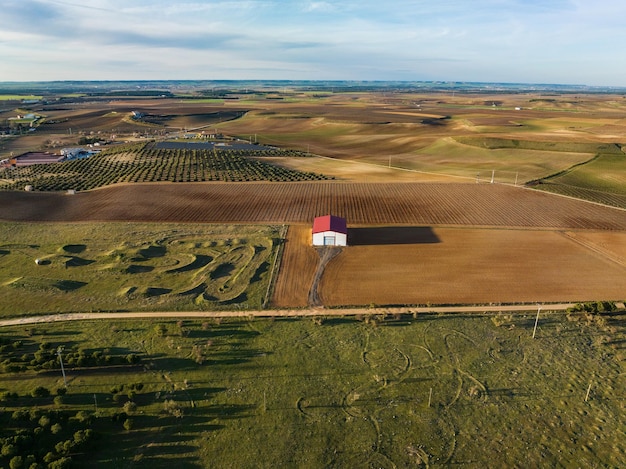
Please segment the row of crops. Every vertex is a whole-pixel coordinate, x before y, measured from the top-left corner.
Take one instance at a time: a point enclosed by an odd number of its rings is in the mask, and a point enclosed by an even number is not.
[[[136,144],[116,147],[86,159],[74,160],[58,163],[3,169],[0,173],[0,190],[22,190],[28,185],[38,191],[88,190],[117,183],[166,182],[202,182],[215,181],[234,182],[257,181],[274,181],[279,182],[324,180],[329,178],[320,174],[298,171],[269,164],[250,157],[263,156],[262,152],[243,152],[238,150],[218,149],[172,149],[154,148],[149,144]],[[284,156],[294,156],[287,151]],[[272,150],[272,156],[276,156],[276,150]]]

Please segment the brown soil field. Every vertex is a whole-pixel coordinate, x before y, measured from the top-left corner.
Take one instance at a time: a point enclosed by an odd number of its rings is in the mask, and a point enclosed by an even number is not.
[[[316,182],[312,183],[254,183],[124,184],[71,195],[62,193],[0,192],[0,219],[18,221],[149,221],[220,223],[310,223],[315,216],[331,213],[346,218],[350,225],[404,224],[418,226],[450,225],[566,229],[626,230],[626,211],[522,188],[496,184],[401,183],[394,184],[371,183]]]
[[[320,257],[311,245],[311,228],[306,225],[291,225],[288,231],[281,263],[278,273],[271,302],[272,306],[280,308],[287,307],[305,307],[308,303],[308,295],[312,285],[313,276]]]
[[[343,160],[332,158],[313,156],[305,158],[277,157],[268,157],[258,158],[262,161],[290,169],[318,173],[333,177],[341,181],[360,182],[450,182],[459,182],[468,179],[448,175],[409,170],[391,167],[354,160]]]
[[[622,300],[626,297],[626,264],[622,258],[611,255],[612,248],[600,249],[591,241],[602,240],[605,234],[593,232],[582,234],[586,241],[582,244],[557,231],[511,230],[436,227],[431,230],[414,228],[399,232],[394,228],[381,227],[368,229],[359,245],[346,247],[326,268],[320,286],[322,300],[325,306],[337,306],[371,304],[464,304],[573,301]],[[611,245],[626,246],[626,232],[611,233]],[[416,229],[415,241],[409,244],[407,235]]]

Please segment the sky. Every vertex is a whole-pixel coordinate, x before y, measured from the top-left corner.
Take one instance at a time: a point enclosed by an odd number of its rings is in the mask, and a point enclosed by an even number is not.
[[[492,82],[626,86],[626,26],[626,3],[621,0],[297,0],[222,0],[178,2],[171,0],[2,0],[0,11],[0,81],[105,80],[273,80],[372,80]]]

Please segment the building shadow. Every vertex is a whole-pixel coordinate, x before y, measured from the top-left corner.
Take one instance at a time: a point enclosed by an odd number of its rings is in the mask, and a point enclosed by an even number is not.
[[[349,246],[409,244],[425,244],[440,243],[441,241],[433,231],[431,227],[397,226],[385,226],[381,227],[348,228],[348,239],[347,241]]]

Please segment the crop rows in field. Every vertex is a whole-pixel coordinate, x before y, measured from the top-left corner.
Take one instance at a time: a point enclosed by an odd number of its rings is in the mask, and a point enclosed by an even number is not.
[[[542,180],[537,188],[545,191],[594,202],[615,207],[626,208],[626,195],[585,188],[566,184],[554,183],[547,180]]]
[[[57,163],[5,169],[0,174],[0,189],[9,190],[20,190],[30,184],[34,190],[41,191],[88,190],[117,183],[174,182],[199,182],[214,181],[235,182],[258,181],[299,181],[329,179],[322,175],[279,167],[247,157],[251,155],[263,156],[264,152],[245,152],[238,150],[215,149],[211,150],[195,149],[173,149],[153,148],[147,145],[125,145],[88,158]],[[281,150],[270,150],[271,157]]]
[[[13,220],[71,221],[90,220],[119,220],[221,223],[235,222],[250,223],[311,223],[314,217],[329,213],[345,217],[350,225],[380,225],[389,224],[481,226],[626,230],[626,212],[620,210],[532,190],[494,184],[401,183],[396,184],[319,182],[311,183],[252,183],[170,184],[127,184],[74,195],[15,192],[0,192],[0,219]]]

